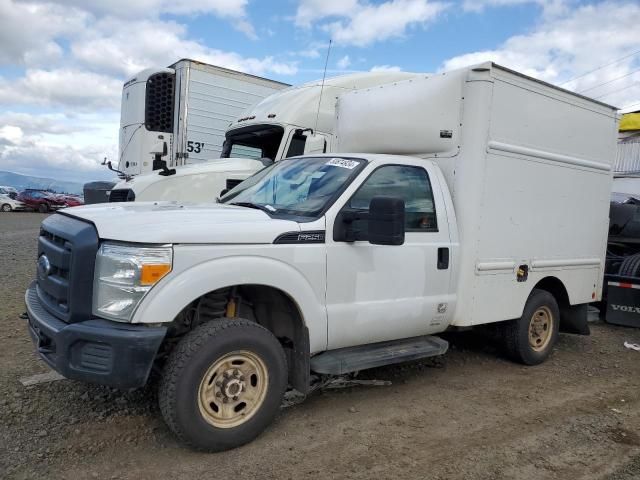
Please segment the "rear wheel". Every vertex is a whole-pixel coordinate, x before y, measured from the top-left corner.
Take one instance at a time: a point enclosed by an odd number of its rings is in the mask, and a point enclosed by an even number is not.
[[[621,264],[617,275],[636,277],[640,276],[640,254],[636,254],[625,257],[625,258]]]
[[[44,203],[41,203],[38,207],[38,211],[41,213],[48,213],[49,209],[49,208],[48,204]]]
[[[219,451],[237,447],[250,441],[260,434],[271,422],[278,412],[287,383],[287,365],[283,349],[272,333],[254,322],[242,319],[220,319],[201,325],[185,336],[170,355],[160,384],[159,395],[160,406],[164,419],[172,431],[182,440],[196,448],[209,451]]]
[[[11,212],[12,210],[12,208],[10,204],[2,204],[1,209],[2,212]]]
[[[522,317],[505,323],[503,327],[503,335],[505,347],[508,354],[513,360],[529,365],[540,364],[548,358],[557,340],[559,329],[559,309],[555,298],[548,291],[534,289],[527,300]]]

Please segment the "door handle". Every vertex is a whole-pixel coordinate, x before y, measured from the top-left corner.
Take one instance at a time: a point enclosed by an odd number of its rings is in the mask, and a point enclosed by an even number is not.
[[[440,247],[442,248],[438,248],[438,252],[437,269],[442,270],[448,269],[449,265],[449,248],[445,247]]]

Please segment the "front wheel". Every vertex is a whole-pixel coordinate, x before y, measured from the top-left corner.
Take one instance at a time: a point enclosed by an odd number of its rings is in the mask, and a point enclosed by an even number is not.
[[[526,302],[522,317],[505,323],[503,327],[503,335],[505,347],[508,355],[514,360],[527,365],[536,365],[542,363],[549,357],[558,337],[560,316],[559,308],[555,299],[548,291],[534,289]]]
[[[41,203],[38,207],[39,212],[42,213],[48,213],[49,209],[49,208],[48,204],[44,203]]]
[[[1,209],[2,212],[11,212],[12,210],[11,205],[7,204],[2,204]]]
[[[159,393],[160,409],[168,426],[181,440],[198,449],[209,451],[227,450],[244,444],[254,439],[269,425],[278,412],[287,383],[287,366],[284,352],[279,342],[271,332],[256,323],[242,319],[219,319],[199,326],[184,337],[169,356],[160,384]]]

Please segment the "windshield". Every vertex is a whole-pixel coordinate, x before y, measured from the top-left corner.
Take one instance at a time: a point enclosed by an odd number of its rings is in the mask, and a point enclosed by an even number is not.
[[[272,125],[256,125],[237,129],[227,133],[220,158],[268,158],[275,161],[284,132],[283,127]]]
[[[297,216],[314,218],[320,215],[347,186],[366,163],[363,159],[336,157],[304,157],[290,160],[282,160],[262,170],[244,181],[221,198],[221,203],[258,208],[275,215]]]

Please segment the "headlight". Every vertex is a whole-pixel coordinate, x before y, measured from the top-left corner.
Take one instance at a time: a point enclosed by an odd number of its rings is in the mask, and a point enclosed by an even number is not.
[[[130,246],[111,243],[103,243],[97,252],[94,277],[93,302],[93,314],[105,318],[117,321],[129,322],[137,306],[148,291],[162,278],[172,270],[172,250],[171,246],[151,247],[144,247]]]

